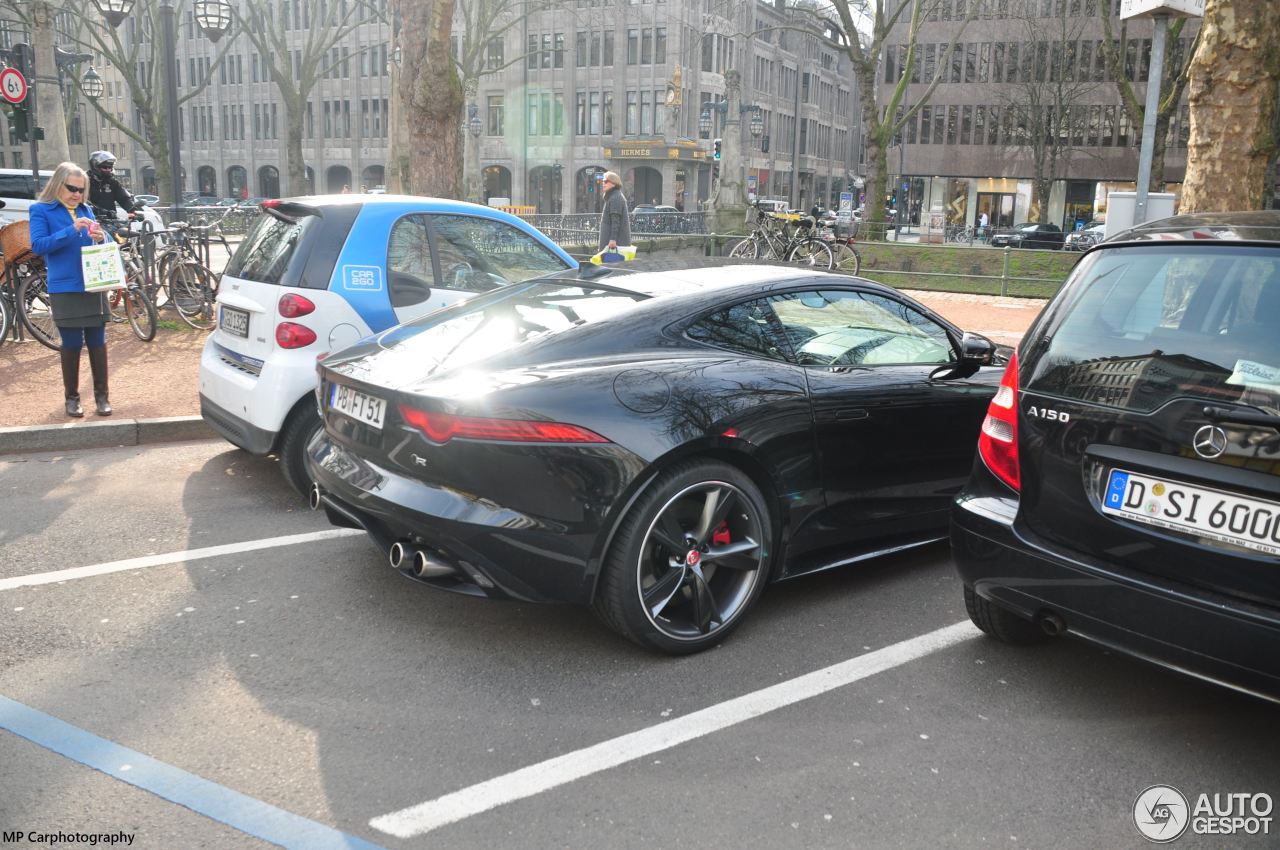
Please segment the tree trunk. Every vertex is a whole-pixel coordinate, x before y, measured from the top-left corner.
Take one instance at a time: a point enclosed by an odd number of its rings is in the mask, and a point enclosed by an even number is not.
[[[296,97],[284,97],[285,124],[286,128],[286,169],[287,173],[286,190],[280,194],[297,196],[309,194],[305,169],[305,159],[302,147],[303,128],[305,101],[298,92]]]
[[[408,148],[396,153],[406,164],[402,191],[448,198],[460,198],[461,150],[458,121],[463,101],[461,85],[450,51],[450,33],[456,0],[400,0],[397,4],[401,25],[397,42],[401,56],[399,84],[396,93],[405,118]]]
[[[32,47],[34,51],[35,67],[34,93],[36,104],[36,118],[38,125],[45,130],[44,142],[38,142],[42,167],[51,168],[70,159],[67,130],[61,95],[58,84],[54,48],[54,10],[46,2],[36,2],[31,8],[32,26]]]
[[[1207,0],[1200,45],[1192,62],[1189,87],[1190,131],[1187,172],[1180,204],[1180,212],[1250,210],[1262,208],[1265,172],[1275,152],[1276,142],[1273,130],[1277,105],[1277,88],[1280,83],[1280,23],[1273,0]]]

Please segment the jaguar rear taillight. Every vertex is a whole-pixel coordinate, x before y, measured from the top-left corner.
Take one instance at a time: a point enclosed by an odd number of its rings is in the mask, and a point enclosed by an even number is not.
[[[517,420],[461,416],[437,412],[424,411],[401,405],[400,412],[402,419],[433,443],[442,444],[454,438],[488,441],[543,443],[608,443],[607,439],[585,428],[564,423],[529,420]]]
[[[1009,360],[998,390],[990,403],[979,437],[979,455],[994,475],[1015,491],[1020,491],[1020,469],[1018,449],[1017,408],[1018,386],[1017,358],[1015,353]]]

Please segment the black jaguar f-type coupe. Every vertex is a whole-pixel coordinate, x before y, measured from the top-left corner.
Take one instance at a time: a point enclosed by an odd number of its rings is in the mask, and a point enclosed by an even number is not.
[[[1003,351],[981,336],[965,333],[893,288],[860,279],[792,267],[732,265],[660,272],[615,268],[577,270],[502,288],[382,333],[321,361],[318,397],[325,426],[307,448],[313,507],[322,507],[334,524],[365,529],[403,574],[434,586],[477,595],[591,605],[617,632],[648,648],[678,655],[710,647],[737,626],[767,583],[946,538],[949,503],[969,474],[982,421],[1000,380]]]

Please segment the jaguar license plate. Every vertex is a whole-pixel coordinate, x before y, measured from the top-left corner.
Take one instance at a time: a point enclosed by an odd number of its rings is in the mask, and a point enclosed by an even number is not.
[[[249,315],[247,311],[228,306],[222,304],[219,316],[219,325],[220,329],[230,334],[244,338],[248,338]]]
[[[377,430],[382,430],[386,405],[385,400],[359,391],[343,384],[335,384],[331,386],[329,405],[331,409],[372,427]]]
[[[1139,474],[1114,468],[1110,473],[1102,504],[1102,511],[1141,523],[1182,532],[1274,555],[1280,555],[1280,504]]]

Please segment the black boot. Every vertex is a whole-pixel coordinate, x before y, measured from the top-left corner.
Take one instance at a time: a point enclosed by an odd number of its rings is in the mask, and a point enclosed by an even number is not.
[[[79,380],[80,350],[70,351],[64,348],[60,350],[61,363],[66,409],[66,415],[77,418],[85,416],[81,406],[78,388]]]
[[[108,374],[107,351],[105,346],[88,348],[89,359],[93,380],[96,414],[100,416],[107,416],[112,415],[113,411],[108,399]]]

